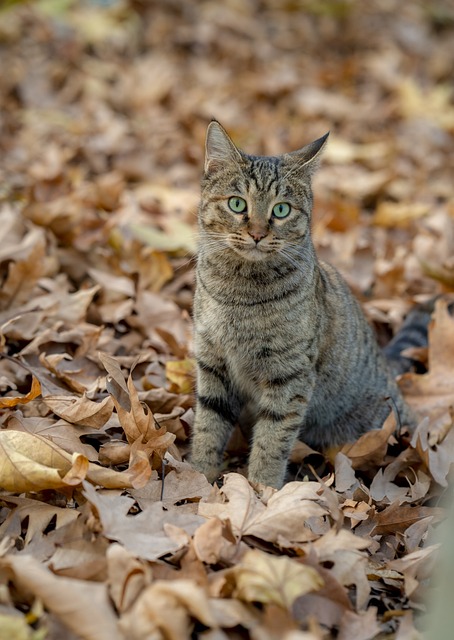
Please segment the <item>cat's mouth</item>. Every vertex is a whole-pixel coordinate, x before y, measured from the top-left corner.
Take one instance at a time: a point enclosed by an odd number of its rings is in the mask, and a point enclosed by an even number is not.
[[[263,244],[263,246],[260,242],[256,244],[239,244],[231,243],[230,245],[233,250],[243,258],[250,261],[259,261],[267,259],[269,255],[276,252],[276,249],[267,245]]]

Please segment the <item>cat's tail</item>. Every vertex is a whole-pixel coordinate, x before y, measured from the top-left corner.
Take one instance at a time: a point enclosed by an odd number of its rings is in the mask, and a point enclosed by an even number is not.
[[[403,351],[410,348],[416,348],[427,347],[428,343],[428,327],[435,307],[435,303],[439,296],[436,296],[428,301],[414,307],[407,316],[399,330],[390,342],[384,347],[383,351],[392,371],[396,375],[411,371],[422,373],[426,371],[424,364],[417,360],[407,356],[402,355]],[[454,303],[447,305],[452,316],[454,313]]]

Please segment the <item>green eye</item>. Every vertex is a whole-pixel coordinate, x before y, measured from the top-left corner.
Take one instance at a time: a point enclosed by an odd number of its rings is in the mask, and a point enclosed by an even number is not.
[[[272,210],[273,215],[277,218],[284,218],[288,216],[291,210],[291,206],[287,203],[284,202],[282,203],[275,204]]]
[[[231,210],[236,213],[241,213],[245,212],[247,208],[247,204],[246,201],[242,198],[238,196],[232,196],[234,197],[230,197],[228,201],[228,205]]]

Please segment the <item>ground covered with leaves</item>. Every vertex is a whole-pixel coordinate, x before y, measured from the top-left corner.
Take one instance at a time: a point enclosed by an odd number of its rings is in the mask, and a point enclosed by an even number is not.
[[[193,420],[193,361],[191,357],[191,318],[196,214],[205,129],[211,117],[219,119],[240,146],[251,153],[273,154],[293,150],[331,130],[331,137],[315,187],[314,237],[320,255],[342,269],[384,345],[414,304],[454,290],[453,105],[454,11],[450,1],[401,3],[397,0],[255,1],[136,0],[98,3],[64,0],[4,3],[0,13],[0,346],[0,639],[180,640],[185,638],[274,640],[373,639],[417,640],[438,547],[433,535],[444,515],[450,467],[454,457],[454,323],[444,298],[437,304],[430,329],[430,347],[412,354],[429,372],[404,374],[399,384],[421,419],[415,434],[402,433],[392,412],[382,429],[324,457],[299,444],[292,455],[292,480],[280,491],[250,486],[244,475],[246,447],[237,433],[231,440],[223,480],[213,487],[184,461]]]

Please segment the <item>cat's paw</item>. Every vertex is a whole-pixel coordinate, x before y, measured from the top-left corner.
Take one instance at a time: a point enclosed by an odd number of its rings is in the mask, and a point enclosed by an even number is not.
[[[210,465],[206,463],[206,461],[197,460],[193,460],[189,459],[189,462],[195,470],[205,475],[209,483],[211,484],[217,480],[220,474],[220,467]]]

